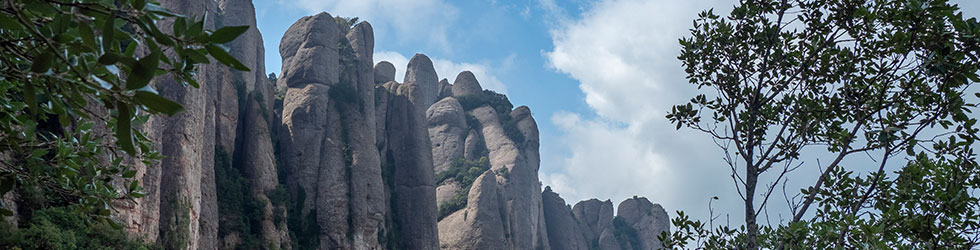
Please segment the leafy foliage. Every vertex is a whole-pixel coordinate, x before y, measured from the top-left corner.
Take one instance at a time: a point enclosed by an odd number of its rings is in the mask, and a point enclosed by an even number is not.
[[[139,240],[128,237],[125,232],[116,229],[104,221],[91,220],[87,217],[78,216],[79,211],[74,211],[66,207],[60,207],[35,211],[30,221],[18,229],[9,224],[0,222],[0,248],[7,249],[129,249],[155,249],[159,247],[145,244]]]
[[[218,209],[219,213],[218,234],[220,238],[233,234],[237,235],[240,243],[235,247],[241,249],[255,249],[261,247],[260,226],[262,215],[262,210],[266,204],[256,199],[252,192],[250,182],[239,169],[240,164],[234,164],[231,156],[225,150],[215,147],[215,182],[218,195]]]
[[[137,181],[132,179],[136,173],[127,157],[134,157],[148,166],[161,157],[151,147],[145,136],[137,129],[150,115],[161,114],[173,115],[183,109],[180,105],[158,94],[149,83],[154,78],[165,75],[180,84],[199,85],[193,78],[196,65],[210,63],[209,56],[240,71],[249,69],[229,55],[221,44],[238,36],[248,27],[226,27],[212,32],[204,28],[204,20],[195,20],[172,13],[153,1],[137,0],[104,1],[100,0],[63,1],[47,0],[24,0],[0,2],[0,107],[0,159],[0,195],[15,190],[39,189],[43,192],[56,194],[82,216],[97,215],[111,225],[119,226],[107,217],[112,209],[113,200],[138,198],[144,195]],[[172,19],[172,34],[164,33],[157,25],[157,20]],[[0,208],[0,217],[9,215],[10,211]]]
[[[506,135],[515,143],[519,145],[524,143],[525,139],[524,135],[517,127],[516,121],[509,115],[513,109],[513,105],[505,95],[497,93],[491,90],[485,90],[481,93],[462,96],[456,98],[467,113],[468,112],[485,105],[489,106],[495,110]],[[467,115],[467,121],[470,126],[474,126],[479,123],[474,122],[475,118],[471,120],[471,115]]]
[[[682,246],[695,239],[699,247],[716,248],[862,248],[866,247],[903,248],[968,247],[980,244],[977,234],[976,195],[954,189],[935,189],[929,187],[948,187],[952,182],[978,179],[976,156],[971,147],[977,139],[976,119],[968,115],[977,105],[965,100],[969,88],[980,79],[980,27],[975,18],[967,19],[946,1],[840,1],[818,0],[788,1],[767,0],[741,2],[726,19],[705,10],[695,21],[690,37],[680,39],[682,50],[680,56],[690,83],[716,96],[698,95],[685,104],[675,106],[666,117],[679,128],[688,127],[711,135],[720,146],[744,202],[746,225],[736,230],[727,228],[705,229],[703,223],[680,220],[673,223],[685,233],[672,236]],[[822,171],[814,185],[802,191],[798,199],[788,200],[794,217],[776,228],[760,228],[756,221],[778,183],[795,168],[817,165],[800,160],[803,149],[823,147],[832,157],[819,166]],[[875,171],[858,174],[841,163],[855,155],[875,155]],[[887,162],[903,155],[914,161],[897,171],[901,182],[890,183]],[[768,172],[774,180],[757,194],[760,176]],[[926,189],[945,199],[915,197],[909,194],[926,195]],[[976,182],[965,182],[962,190],[980,189]],[[803,215],[816,212],[813,219]]]
[[[490,164],[488,158],[482,157],[477,161],[471,161],[461,158],[454,161],[447,170],[441,172],[436,175],[437,186],[442,184],[447,181],[451,180],[457,182],[461,188],[452,199],[439,204],[438,211],[438,219],[441,219],[456,211],[465,207],[467,203],[467,197],[470,188],[477,178],[485,172],[490,169]]]
[[[351,29],[358,23],[359,23],[359,18],[357,17],[346,17],[336,16],[338,17],[334,17],[335,21],[340,27],[344,29],[344,33],[345,33]]]

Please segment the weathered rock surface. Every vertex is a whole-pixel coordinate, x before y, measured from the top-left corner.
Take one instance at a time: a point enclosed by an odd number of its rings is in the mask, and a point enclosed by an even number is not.
[[[265,75],[262,36],[254,27],[229,44],[231,54],[253,70],[244,73],[216,64],[202,66],[195,77],[203,88],[187,88],[164,76],[151,83],[164,96],[185,106],[185,111],[173,117],[153,116],[142,128],[165,158],[155,167],[139,167],[137,175],[148,194],[137,203],[121,205],[117,217],[129,231],[171,249],[211,249],[240,247],[245,235],[220,233],[215,177],[215,151],[223,150],[234,156],[236,166],[248,180],[250,195],[263,206],[252,225],[265,247],[291,248],[292,244],[286,221],[297,218],[311,222],[320,229],[313,235],[320,249],[619,249],[652,249],[660,244],[655,237],[670,228],[663,208],[641,197],[628,200],[619,205],[620,216],[641,238],[642,246],[622,245],[617,238],[611,201],[587,200],[570,208],[563,199],[549,188],[542,192],[537,173],[540,163],[538,128],[529,108],[523,105],[501,115],[489,105],[465,111],[456,97],[483,93],[483,89],[471,71],[460,72],[452,85],[446,78],[439,81],[430,58],[418,53],[409,62],[403,84],[395,82],[395,67],[386,61],[373,65],[374,29],[365,21],[349,27],[339,25],[333,16],[323,13],[300,19],[286,31],[278,49],[284,61],[278,83],[270,83]],[[188,16],[212,15],[206,27],[215,29],[215,18],[225,25],[255,25],[255,11],[249,0],[220,0],[214,1],[162,0],[162,5]],[[457,158],[478,162],[482,156],[490,161],[490,169],[481,173],[466,191],[467,205],[438,221],[438,204],[456,197],[465,186],[452,179],[435,187],[435,174],[448,169]],[[285,185],[288,194],[284,205],[273,201],[280,184]],[[512,139],[504,130],[516,128],[524,139]],[[165,19],[158,24],[167,33],[171,23]],[[279,100],[273,84],[283,89]]]
[[[554,192],[547,186],[542,194],[543,212],[547,229],[551,249],[584,250],[590,249],[588,244],[571,210],[562,198],[558,194]]]
[[[491,207],[480,207],[481,203],[468,202],[465,209],[453,213],[439,223],[440,234],[451,234],[455,236],[441,238],[441,248],[472,249],[482,247],[483,241],[473,241],[473,239],[482,239],[486,237],[495,237],[495,232],[482,229],[483,227],[466,226],[468,222],[459,219],[459,214],[478,213],[491,209],[499,209],[504,237],[502,244],[490,246],[506,249],[524,249],[547,248],[548,244],[547,234],[542,215],[542,207],[539,182],[537,176],[538,162],[529,162],[521,147],[525,142],[513,142],[506,134],[495,110],[488,106],[483,106],[471,111],[478,124],[488,152],[491,169],[497,187],[492,189],[470,189],[469,199],[486,194],[473,194],[474,190],[493,190],[502,205]],[[483,182],[483,187],[491,184]]]
[[[464,152],[464,159],[471,161],[476,161],[482,157],[488,156],[486,147],[483,139],[482,134],[478,133],[476,129],[470,129],[470,130],[465,138],[464,145],[465,143]]]
[[[385,215],[388,209],[384,200],[384,187],[381,175],[380,160],[375,144],[375,116],[372,111],[375,90],[369,50],[373,43],[369,25],[365,23],[358,24],[346,34],[342,34],[333,17],[325,12],[315,16],[302,18],[287,30],[279,49],[283,59],[283,77],[280,81],[288,87],[284,101],[280,143],[283,160],[289,179],[296,181],[287,185],[294,195],[300,188],[306,195],[301,216],[313,212],[320,227],[320,248],[374,249],[383,247],[379,235],[384,235]]]
[[[270,205],[262,207],[259,221],[261,240],[269,245],[281,248],[288,248],[290,239],[285,220],[276,221],[275,217],[287,218],[285,204],[275,204],[268,195],[275,192],[278,186],[278,178],[273,146],[270,138],[269,121],[271,112],[258,103],[258,99],[253,97],[248,102],[248,109],[243,126],[245,127],[244,140],[242,152],[245,160],[243,169],[251,186],[252,194],[258,202]]]
[[[376,84],[383,84],[390,81],[395,81],[396,69],[393,64],[387,61],[381,61],[376,64],[374,69],[375,75],[375,80]]]
[[[422,93],[424,107],[427,107],[435,102],[438,95],[439,87],[438,85],[439,79],[431,61],[425,54],[415,54],[410,60],[406,70],[404,81],[404,83],[413,83],[418,84]]]
[[[437,173],[447,170],[452,162],[463,157],[464,151],[464,142],[467,125],[465,119],[463,107],[452,97],[443,99],[429,107],[426,112],[426,116],[429,136],[432,146],[432,159],[435,171]]]
[[[662,244],[657,237],[663,232],[669,232],[670,221],[666,212],[661,205],[652,203],[646,198],[634,196],[632,199],[628,199],[619,204],[618,209],[618,215],[634,229],[637,233],[642,246],[638,247],[634,246],[633,249],[640,249],[647,250],[660,249]]]
[[[459,183],[453,180],[447,180],[436,188],[436,204],[441,204],[446,201],[454,198],[457,194],[462,188]]]
[[[449,84],[448,79],[444,78],[443,79],[439,81],[439,88],[437,100],[441,100],[444,98],[453,96],[452,93],[452,86],[453,85]]]
[[[385,148],[386,162],[393,171],[388,189],[390,193],[390,203],[392,208],[393,232],[396,232],[398,241],[390,243],[397,249],[434,249],[438,247],[437,213],[432,151],[426,126],[424,96],[421,87],[414,83],[399,84],[390,81],[385,87],[390,95],[387,99],[385,136],[387,144]]]
[[[452,86],[452,90],[453,96],[457,97],[475,94],[481,93],[483,90],[477,79],[475,77],[472,72],[468,71],[463,71],[458,74]]]
[[[505,221],[507,221],[506,202],[501,195],[502,190],[499,190],[495,174],[488,170],[478,177],[469,191],[467,207],[448,216],[438,223],[440,248],[445,249],[514,249],[507,239],[511,237],[507,231]]]
[[[335,21],[325,13],[304,17],[294,23],[285,33],[280,43],[279,51],[283,59],[281,75],[278,83],[290,87],[300,88],[308,84],[318,84],[331,86],[339,82],[341,68],[338,67],[340,58],[337,48],[340,39],[344,37]]]
[[[615,243],[615,239],[610,243],[608,241],[601,241],[601,237],[605,232],[614,233],[613,220],[613,209],[612,202],[608,200],[604,201],[600,201],[596,199],[590,199],[575,204],[572,210],[575,217],[579,224],[579,228],[583,231],[584,238],[589,245],[599,245],[604,242],[607,245],[605,249],[620,249],[619,245]]]

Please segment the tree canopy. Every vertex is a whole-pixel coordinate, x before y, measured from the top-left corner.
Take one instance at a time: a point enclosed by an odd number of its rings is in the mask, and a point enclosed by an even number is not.
[[[668,247],[741,248],[748,249],[771,248],[945,248],[966,249],[980,245],[980,218],[976,190],[980,185],[980,175],[973,146],[977,138],[975,107],[980,94],[968,92],[980,78],[980,27],[975,18],[964,18],[955,6],[944,0],[847,0],[760,0],[740,2],[727,17],[720,17],[711,10],[700,13],[689,36],[679,40],[682,48],[679,58],[691,83],[703,91],[688,103],[675,106],[666,117],[679,128],[689,128],[711,135],[724,153],[723,157],[744,203],[745,226],[735,229],[724,227],[712,229],[681,214],[674,222],[678,230],[666,240]],[[756,218],[774,201],[773,193],[789,173],[801,167],[821,170],[817,181],[797,194],[789,193],[785,198],[793,215],[778,225],[760,226]],[[847,165],[845,159],[871,156],[874,166]],[[825,151],[829,157],[800,157],[804,150]],[[895,169],[896,161],[909,162]]]
[[[181,105],[159,95],[150,83],[154,78],[169,77],[181,84],[200,87],[194,76],[196,67],[214,60],[238,70],[250,70],[229,54],[223,44],[231,41],[247,30],[248,26],[224,27],[213,31],[206,28],[206,17],[186,17],[173,13],[151,0],[19,0],[0,2],[0,105],[0,175],[0,197],[16,188],[19,192],[40,194],[42,202],[37,209],[49,206],[72,206],[71,211],[97,216],[112,225],[117,226],[108,216],[112,213],[114,200],[139,198],[144,195],[137,180],[133,180],[137,170],[132,167],[131,158],[149,164],[160,157],[137,127],[151,115],[174,115],[183,109]],[[4,206],[0,206],[0,217],[13,214]]]

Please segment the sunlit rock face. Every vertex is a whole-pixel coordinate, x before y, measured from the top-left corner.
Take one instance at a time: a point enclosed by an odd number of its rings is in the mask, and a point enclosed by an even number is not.
[[[128,231],[170,249],[233,249],[249,246],[249,240],[262,242],[262,248],[385,249],[654,249],[658,233],[668,231],[668,218],[660,206],[638,197],[619,205],[619,219],[614,218],[611,201],[588,200],[571,207],[552,189],[542,189],[538,176],[540,162],[538,126],[528,106],[512,107],[503,95],[489,95],[470,71],[459,72],[451,85],[449,79],[439,80],[430,58],[418,53],[409,61],[403,83],[395,82],[395,66],[387,62],[373,63],[374,35],[370,23],[345,23],[325,12],[297,20],[285,33],[278,48],[283,64],[276,83],[265,75],[263,42],[259,30],[252,28],[227,45],[231,54],[252,70],[236,71],[215,63],[200,67],[195,76],[202,88],[187,88],[164,76],[152,82],[161,95],[184,105],[186,111],[171,117],[153,116],[141,128],[165,158],[155,167],[139,166],[137,175],[148,194],[136,203],[120,203],[116,217]],[[255,10],[248,0],[191,1],[187,0],[162,0],[162,5],[186,16],[209,16],[206,27],[249,25],[255,27]],[[242,220],[242,214],[228,213],[229,205],[221,203],[226,185],[218,181],[231,178],[242,182],[247,200],[259,204],[247,220],[248,231],[225,224]],[[617,240],[617,230],[635,230],[639,244]],[[446,175],[460,166],[467,166],[464,178]],[[506,101],[506,106],[486,100],[486,95]],[[164,19],[158,23],[165,32],[173,24]],[[456,201],[457,207],[440,210],[442,205]],[[622,229],[615,225],[616,219],[626,222]],[[290,228],[296,221],[303,228]]]

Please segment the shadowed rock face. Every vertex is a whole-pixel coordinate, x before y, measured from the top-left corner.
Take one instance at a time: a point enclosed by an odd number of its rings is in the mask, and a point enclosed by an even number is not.
[[[572,209],[574,215],[578,223],[579,227],[583,232],[584,238],[589,245],[602,246],[601,242],[606,244],[604,249],[621,249],[613,237],[612,242],[608,241],[608,236],[604,241],[602,235],[614,235],[613,218],[613,207],[610,200],[600,201],[596,199],[589,199],[591,200],[582,201],[574,205]]]
[[[633,246],[633,249],[639,250],[640,249],[647,250],[660,249],[662,244],[657,237],[663,232],[669,233],[669,228],[670,222],[666,212],[660,204],[653,204],[648,199],[641,197],[633,197],[622,202],[618,207],[619,216],[633,228],[637,232],[641,246]]]
[[[438,95],[439,89],[438,83],[439,79],[431,61],[425,54],[415,54],[410,60],[406,70],[404,81],[404,83],[414,83],[418,85],[422,94],[424,107],[427,107],[435,102]]]
[[[429,143],[424,112],[422,88],[414,83],[401,84],[390,82],[381,87],[385,96],[385,129],[386,145],[382,146],[387,168],[392,172],[386,181],[390,198],[389,202],[392,209],[393,232],[397,241],[390,244],[397,249],[435,249],[438,245],[437,214],[432,150]]]
[[[303,201],[294,201],[302,204],[302,218],[307,218],[306,214],[315,212],[315,218],[320,227],[320,248],[374,249],[383,247],[380,235],[384,235],[387,209],[381,171],[379,154],[375,145],[374,78],[371,56],[373,35],[369,23],[360,23],[344,35],[330,14],[322,13],[315,16],[304,17],[291,26],[281,42],[280,51],[283,58],[283,77],[280,84],[288,86],[283,104],[283,115],[280,135],[281,157],[289,179],[295,181],[287,183],[291,193],[301,191],[307,195]]]
[[[585,250],[590,249],[578,224],[571,210],[562,198],[556,193],[552,192],[551,187],[546,187],[542,195],[543,210],[549,238],[549,242],[552,249]]]
[[[394,81],[396,72],[394,65],[389,62],[385,61],[381,61],[375,65],[374,71],[375,73],[375,84],[382,84],[390,81]]]

